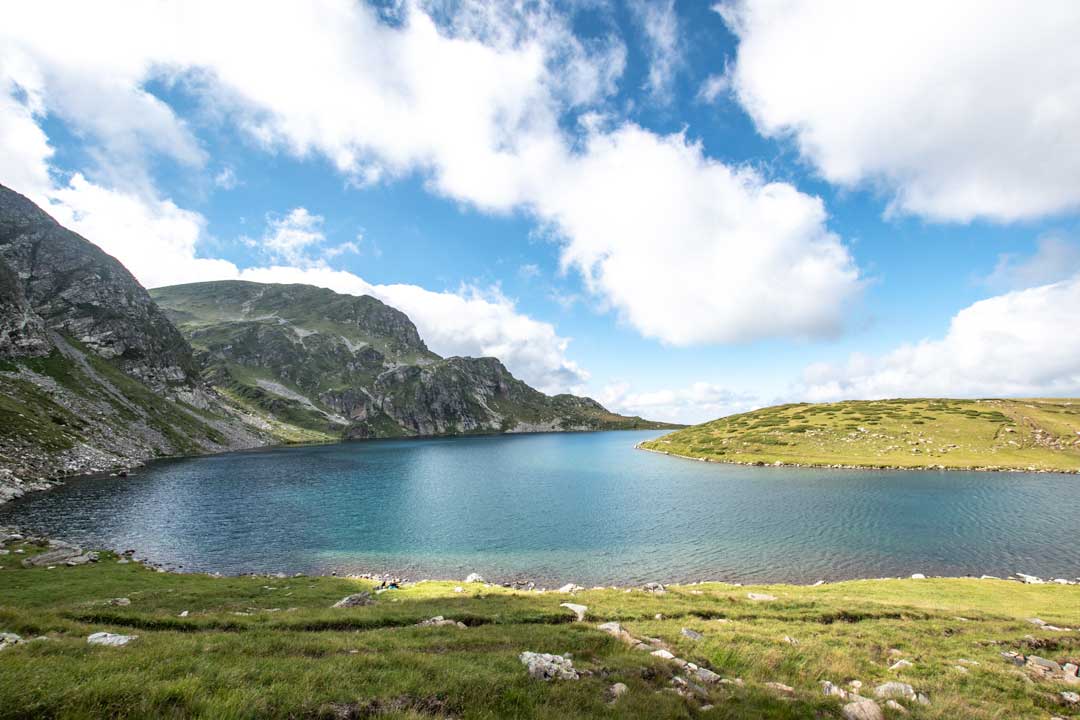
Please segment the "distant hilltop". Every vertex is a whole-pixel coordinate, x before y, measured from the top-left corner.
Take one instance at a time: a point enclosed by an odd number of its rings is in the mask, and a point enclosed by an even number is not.
[[[689,458],[730,463],[827,467],[914,468],[1080,472],[1080,399],[894,399],[816,404],[786,404],[735,415],[693,426],[641,444],[641,448]]]

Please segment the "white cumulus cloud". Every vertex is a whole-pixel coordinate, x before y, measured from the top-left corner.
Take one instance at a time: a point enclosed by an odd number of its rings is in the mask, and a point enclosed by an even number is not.
[[[945,337],[904,345],[882,356],[853,355],[844,365],[819,364],[806,369],[800,394],[813,401],[914,396],[932,397],[1025,396],[1062,397],[1080,394],[1080,333],[1072,332],[1080,315],[1080,274],[1060,282],[1011,292],[974,303],[953,316]]]
[[[580,41],[572,31],[572,19],[543,3],[459,3],[449,15],[412,2],[397,6],[394,23],[384,22],[373,6],[348,0],[315,0],[305,3],[145,2],[62,3],[45,0],[8,7],[0,37],[16,85],[32,88],[41,105],[81,132],[90,148],[132,170],[123,182],[109,163],[100,163],[101,185],[137,189],[143,197],[156,197],[136,170],[147,152],[197,168],[206,154],[186,121],[146,89],[156,83],[179,87],[203,105],[202,120],[232,123],[267,151],[323,156],[358,187],[420,171],[432,191],[491,213],[522,211],[554,229],[564,267],[578,271],[596,297],[644,335],[675,344],[742,341],[779,336],[816,337],[836,332],[860,286],[858,270],[841,239],[829,231],[822,201],[753,170],[719,163],[683,134],[664,135],[592,113],[609,98],[625,64],[625,47],[616,37]],[[678,21],[667,11],[652,25],[658,83],[670,74]]]
[[[734,413],[746,411],[762,405],[755,395],[739,392],[713,383],[699,382],[680,388],[641,392],[635,391],[629,383],[618,382],[606,386],[596,398],[607,407],[623,414],[637,415],[650,419],[686,424],[696,424]]]
[[[798,0],[776,1],[729,0],[714,6],[740,40],[732,76],[736,94],[764,136],[793,138],[803,156],[829,181],[844,186],[875,185],[891,197],[891,209],[936,220],[963,221],[979,218],[1006,222],[1080,208],[1080,42],[1080,3],[1068,0],[978,2],[973,0],[886,2]]]

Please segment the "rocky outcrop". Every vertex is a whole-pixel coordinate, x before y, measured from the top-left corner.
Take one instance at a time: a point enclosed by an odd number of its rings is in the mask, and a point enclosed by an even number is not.
[[[28,199],[0,185],[0,259],[17,278],[24,301],[41,320],[46,328],[66,334],[103,358],[112,359],[126,372],[156,389],[178,384],[190,384],[197,375],[189,345],[152,300],[147,292],[119,262],[79,235],[63,227]]]
[[[18,276],[4,261],[0,259],[0,358],[27,357],[38,357],[48,354],[50,348],[43,321],[26,300],[21,281]]]
[[[327,436],[355,439],[485,433],[612,429],[657,426],[642,420],[615,415],[593,400],[567,394],[547,396],[514,377],[497,358],[442,357],[429,350],[408,316],[372,297],[345,295],[310,286],[224,281],[159,288],[151,294],[191,341],[208,383],[270,413]]]

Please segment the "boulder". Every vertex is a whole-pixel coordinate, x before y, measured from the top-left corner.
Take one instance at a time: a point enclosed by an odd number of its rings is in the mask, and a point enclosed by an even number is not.
[[[452,626],[464,629],[468,627],[465,624],[459,621],[455,621],[447,619],[440,615],[420,622],[415,625],[418,627],[435,627]]]
[[[894,700],[891,699],[886,701],[885,706],[886,707],[901,715],[906,715],[910,712],[901,704]]]
[[[722,680],[721,676],[714,672],[706,668],[698,667],[694,672],[695,677],[701,682],[708,684],[719,684]]]
[[[893,681],[879,685],[875,688],[874,693],[877,698],[898,698],[912,700],[916,699],[916,694],[911,685],[904,683]]]
[[[131,599],[124,597],[118,597],[107,600],[105,604],[112,606],[122,607],[131,605]]]
[[[26,568],[47,566],[53,564],[64,562],[83,554],[82,549],[75,546],[63,546],[23,559],[21,564]]]
[[[889,669],[892,671],[897,671],[909,667],[913,666],[913,663],[905,659],[902,659],[891,665]]]
[[[626,694],[629,690],[628,686],[620,682],[614,684],[609,687],[606,694],[609,702],[613,703],[617,701],[622,695]]]
[[[691,640],[696,641],[702,640],[704,636],[701,633],[689,628],[681,628],[681,635]]]
[[[584,589],[582,586],[571,583],[569,583],[559,588],[557,592],[564,593],[573,593],[583,591]]]
[[[479,574],[474,572],[469,574],[465,579],[464,583],[485,583],[485,579]]]
[[[842,715],[845,720],[884,720],[884,715],[881,709],[874,700],[867,699],[864,699],[845,704],[842,709]]]
[[[358,593],[347,596],[333,605],[334,608],[349,608],[373,605],[375,602],[368,591]]]
[[[4,632],[5,633],[0,633],[0,651],[21,643],[25,641],[17,634]]]
[[[578,622],[584,621],[587,610],[587,606],[571,603],[563,603],[559,606],[569,610],[574,613]]]
[[[1080,694],[1072,691],[1063,691],[1059,695],[1065,703],[1069,705],[1075,705],[1080,704]]]
[[[650,654],[656,657],[668,660],[674,659],[675,657],[670,651],[663,649],[658,649],[651,652]]]
[[[794,688],[785,684],[777,682],[766,682],[765,686],[772,691],[780,695],[793,696],[795,692]]]
[[[822,681],[821,683],[823,694],[828,697],[836,697],[842,700],[848,698],[848,692],[829,681]]]
[[[650,592],[656,594],[662,594],[666,592],[665,586],[660,583],[656,582],[649,582],[644,585],[643,588],[646,592]]]
[[[106,632],[99,632],[90,635],[87,639],[88,643],[93,645],[116,646],[123,646],[139,637],[136,635],[130,635],[114,634]]]
[[[1044,673],[1056,673],[1061,672],[1062,668],[1057,662],[1037,656],[1027,656],[1026,665],[1031,668]]]
[[[535,679],[547,681],[556,680],[577,680],[579,676],[570,659],[560,655],[555,655],[546,653],[522,652],[519,656],[519,660],[526,666],[529,676]]]
[[[921,573],[915,573],[910,576],[911,579],[915,580],[919,580],[926,579],[925,575]]]

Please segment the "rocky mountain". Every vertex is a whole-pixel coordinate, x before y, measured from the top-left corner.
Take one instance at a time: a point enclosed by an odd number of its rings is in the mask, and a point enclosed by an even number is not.
[[[654,427],[651,423],[610,413],[593,400],[566,395],[546,396],[517,379],[495,358],[442,358],[428,349],[408,316],[372,298],[343,295],[308,286],[230,282],[204,283],[146,291],[118,261],[56,221],[27,198],[0,185],[0,502],[74,474],[122,471],[155,457],[213,452],[285,442],[473,433]]]
[[[408,316],[372,297],[345,295],[307,285],[280,285],[225,281],[158,288],[151,295],[191,342],[207,382],[220,393],[253,409],[333,438],[365,438],[421,436],[476,433],[581,430],[661,427],[636,417],[613,414],[591,399],[567,395],[547,396],[517,379],[496,358],[441,357],[429,350]]]
[[[0,185],[0,503],[65,475],[102,471],[119,471],[157,456],[208,452],[261,445],[280,439],[268,422],[232,405],[203,384],[189,344],[123,265],[77,234],[65,229],[28,199]]]

